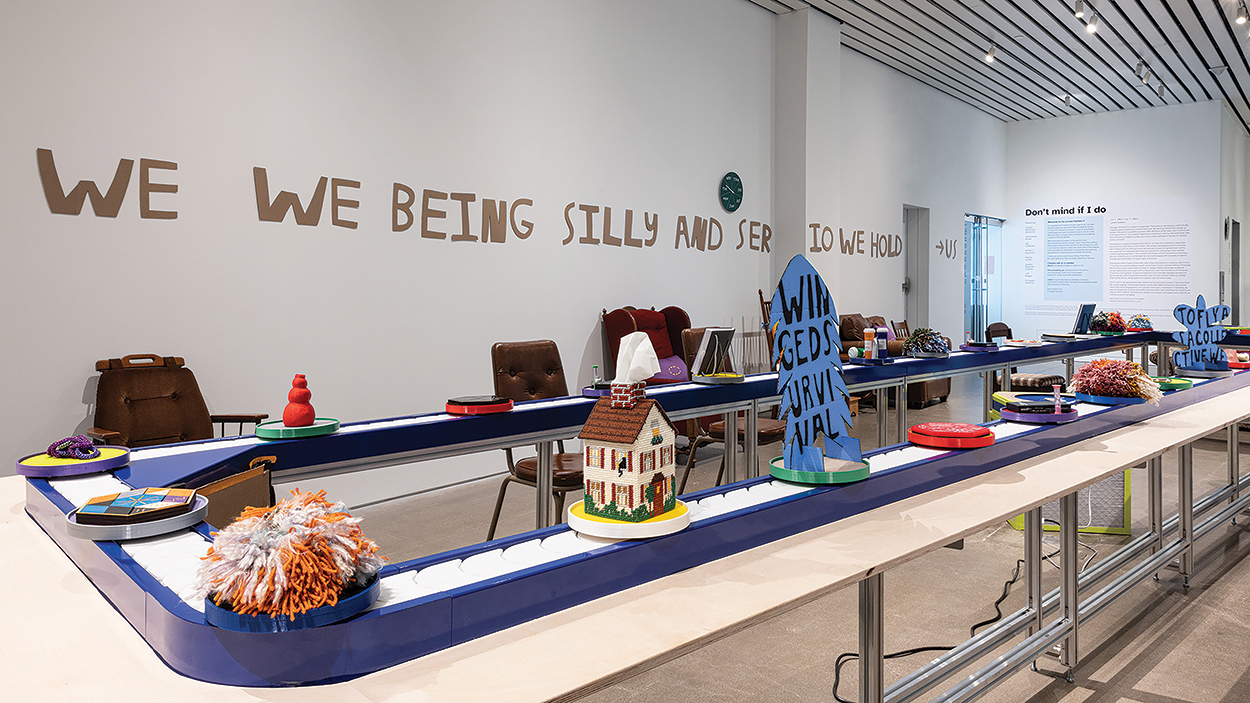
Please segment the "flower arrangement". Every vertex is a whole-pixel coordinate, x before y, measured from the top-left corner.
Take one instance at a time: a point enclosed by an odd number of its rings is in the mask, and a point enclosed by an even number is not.
[[[1140,397],[1153,404],[1157,404],[1162,395],[1158,385],[1137,363],[1123,360],[1097,359],[1081,367],[1073,376],[1072,388],[1075,392],[1096,396],[1123,398]]]
[[[359,518],[352,518],[342,503],[329,503],[323,490],[312,494],[292,490],[292,496],[269,508],[247,508],[234,522],[214,535],[214,540],[197,574],[199,595],[212,598],[213,603],[244,615],[293,616],[318,607],[336,605],[341,595],[359,586],[381,568],[384,558],[378,556],[376,543],[364,537],[359,525]]]
[[[1128,326],[1119,312],[1107,312],[1103,311],[1094,315],[1090,324],[1090,330],[1094,332],[1101,332],[1120,333],[1126,331]]]
[[[911,333],[903,343],[903,354],[912,355],[919,353],[934,355],[948,354],[950,350],[946,340],[934,330],[929,328],[918,328]]]
[[[1143,314],[1138,314],[1133,316],[1129,319],[1127,324],[1129,328],[1143,330],[1152,330],[1153,328],[1152,322],[1149,317]]]

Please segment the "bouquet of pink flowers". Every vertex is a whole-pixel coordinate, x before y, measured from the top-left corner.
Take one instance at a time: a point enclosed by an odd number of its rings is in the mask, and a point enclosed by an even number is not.
[[[1093,316],[1090,325],[1090,330],[1096,332],[1123,332],[1127,330],[1128,326],[1121,314],[1118,312],[1105,312],[1100,312]]]
[[[1158,385],[1137,363],[1121,360],[1097,359],[1081,367],[1073,376],[1072,389],[1076,392],[1096,396],[1125,398],[1134,397],[1144,398],[1152,404],[1157,404],[1162,395]]]

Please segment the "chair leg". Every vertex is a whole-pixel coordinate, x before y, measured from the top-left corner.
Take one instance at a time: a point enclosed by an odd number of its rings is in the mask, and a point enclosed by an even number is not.
[[[703,444],[711,443],[714,440],[704,437],[697,437],[690,445],[688,458],[681,483],[678,491],[679,495],[684,493],[691,469],[694,467],[697,448]]]
[[[553,496],[555,497],[557,517],[559,517],[559,522],[564,522],[564,506],[566,491],[553,491]]]
[[[723,455],[722,456],[716,480],[714,486],[720,486],[724,475],[725,465],[725,459]]]
[[[508,485],[514,478],[510,475],[504,478],[501,484],[493,514],[488,533],[487,541],[493,541],[503,502]]]

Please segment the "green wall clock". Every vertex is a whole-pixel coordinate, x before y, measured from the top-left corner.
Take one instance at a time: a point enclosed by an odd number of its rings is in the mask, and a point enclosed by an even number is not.
[[[727,212],[735,212],[741,204],[743,197],[743,185],[739,176],[734,172],[729,172],[721,179],[720,190],[720,198],[722,205]]]

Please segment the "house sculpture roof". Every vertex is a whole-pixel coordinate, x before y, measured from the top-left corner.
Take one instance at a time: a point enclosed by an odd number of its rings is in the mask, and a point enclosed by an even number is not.
[[[612,408],[608,397],[604,397],[597,401],[578,436],[579,439],[620,444],[632,444],[637,440],[652,406],[656,408],[665,422],[676,431],[675,426],[655,400],[649,399],[640,399],[633,408]]]

